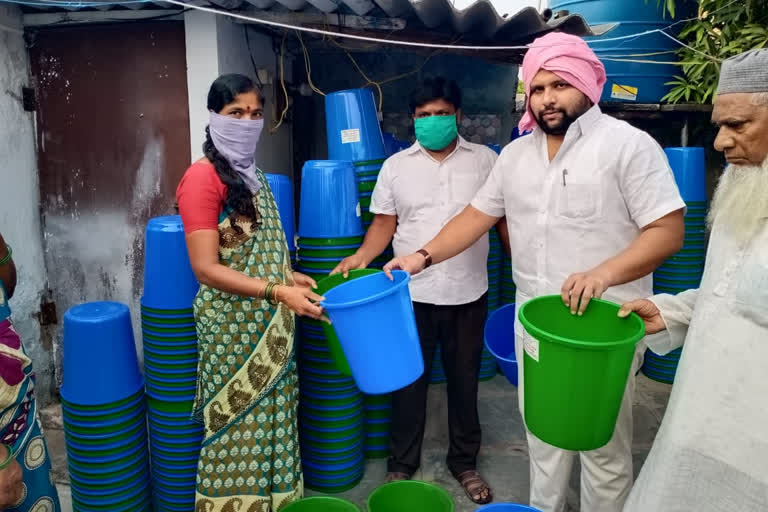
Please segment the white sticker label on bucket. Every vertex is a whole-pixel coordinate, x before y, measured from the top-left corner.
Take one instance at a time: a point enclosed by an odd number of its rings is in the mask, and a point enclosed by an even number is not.
[[[359,201],[356,206],[356,215],[357,217],[361,217],[361,207]]]
[[[341,130],[341,140],[342,144],[355,143],[360,142],[361,138],[360,137],[360,129],[349,129],[347,130]]]
[[[532,337],[526,336],[524,340],[524,347],[525,353],[529,355],[533,359],[537,362],[539,362],[539,341]]]

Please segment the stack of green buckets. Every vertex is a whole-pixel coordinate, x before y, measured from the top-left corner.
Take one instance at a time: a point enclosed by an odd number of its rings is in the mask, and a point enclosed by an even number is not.
[[[154,505],[154,512],[189,511],[194,507],[197,466],[203,434],[202,424],[191,419],[192,405],[195,394],[198,357],[198,343],[192,304],[199,287],[191,268],[184,238],[183,226],[179,215],[150,219],[146,230],[144,295],[141,301],[141,314],[150,441]]]
[[[94,302],[73,307],[64,314],[64,382],[61,389],[63,421],[74,511],[151,511],[149,468],[145,407],[142,376],[139,371],[129,310],[126,305],[112,302]],[[45,503],[43,498],[33,509],[38,510],[54,510],[53,502]]]
[[[500,306],[515,303],[516,287],[513,277],[512,263],[510,257],[504,253],[502,257],[501,280],[501,289]]]
[[[665,148],[666,153],[681,195],[686,204],[684,245],[681,250],[663,263],[654,273],[653,279],[654,293],[676,294],[689,289],[699,287],[704,270],[706,250],[706,226],[707,208],[705,175],[706,169],[704,149],[699,147]],[[652,379],[669,384],[673,383],[682,350],[682,347],[662,356],[647,349],[642,370],[645,375]]]

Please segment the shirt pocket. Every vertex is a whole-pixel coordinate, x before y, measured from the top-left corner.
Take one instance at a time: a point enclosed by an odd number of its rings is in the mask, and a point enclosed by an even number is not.
[[[560,192],[558,204],[558,215],[565,218],[579,220],[592,218],[600,215],[602,208],[602,202],[601,183],[598,181],[568,181],[566,176]]]
[[[451,177],[450,184],[451,202],[465,206],[469,204],[474,198],[482,183],[481,175],[468,172],[460,172]]]

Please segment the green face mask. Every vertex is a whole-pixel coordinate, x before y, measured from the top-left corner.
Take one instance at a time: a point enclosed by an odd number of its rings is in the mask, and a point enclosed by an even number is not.
[[[457,135],[457,120],[456,115],[446,115],[444,116],[432,116],[415,119],[415,132],[418,142],[425,148],[429,150],[436,151],[444,149],[456,139]]]

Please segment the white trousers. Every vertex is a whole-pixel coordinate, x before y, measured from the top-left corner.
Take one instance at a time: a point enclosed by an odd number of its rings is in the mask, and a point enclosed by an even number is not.
[[[632,455],[633,421],[632,408],[635,385],[635,373],[642,363],[645,346],[641,341],[635,355],[612,439],[604,446],[596,450],[585,452],[574,452],[557,448],[542,441],[527,430],[530,465],[530,505],[544,512],[564,512],[574,460],[578,454],[581,462],[581,512],[621,512],[633,484],[633,462]],[[524,419],[524,391],[523,364],[518,364],[519,384],[518,393],[520,412]],[[522,338],[518,335],[516,346],[518,361],[523,361]]]

